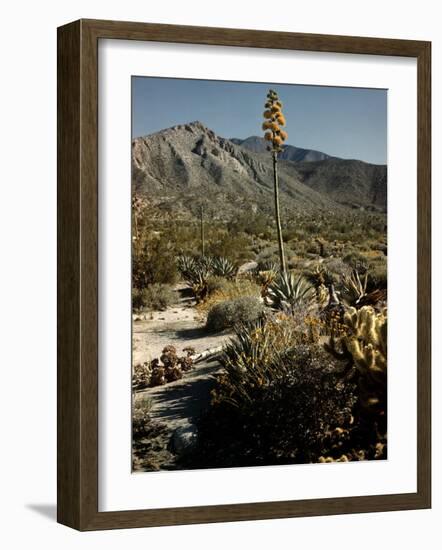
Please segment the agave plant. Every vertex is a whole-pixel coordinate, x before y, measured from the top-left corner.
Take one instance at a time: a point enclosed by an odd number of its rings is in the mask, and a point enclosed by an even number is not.
[[[228,260],[227,258],[223,257],[215,257],[212,262],[212,269],[213,275],[228,278],[234,277],[237,271],[233,263]]]
[[[213,266],[214,258],[210,256],[204,255],[200,256],[195,259],[196,266],[197,264],[201,269],[205,269],[207,272],[211,272],[213,268]]]
[[[257,268],[256,268],[258,272],[265,271],[272,271],[276,273],[279,271],[279,267],[277,263],[273,261],[269,260],[265,260],[263,261],[259,261],[258,264]]]
[[[254,372],[258,368],[268,363],[270,359],[273,359],[273,349],[272,334],[266,330],[265,322],[260,320],[248,325],[243,325],[236,327],[234,336],[225,346],[222,354],[220,358],[221,363],[231,375],[237,374],[240,375],[248,371]]]
[[[342,284],[345,298],[349,305],[357,307],[361,299],[365,297],[367,293],[368,271],[367,271],[362,279],[361,278],[357,270],[353,269],[350,275],[344,275],[342,278]]]
[[[187,279],[188,275],[194,270],[196,266],[196,262],[194,258],[185,254],[178,256],[176,261],[177,263],[177,268],[179,272],[184,279]]]
[[[308,305],[314,300],[314,288],[306,281],[302,275],[296,276],[291,272],[287,273],[280,273],[273,283],[269,286],[268,293],[268,297],[272,306],[278,309],[287,310],[292,312],[297,306],[304,305]]]
[[[281,348],[287,348],[277,344],[278,335],[273,324],[268,324],[261,320],[247,325],[242,325],[236,328],[234,337],[225,345],[220,360],[228,376],[229,383],[238,395],[246,400],[250,399],[246,388],[251,384],[260,384],[269,377],[278,363],[277,358],[281,352]],[[285,344],[290,345],[288,337]]]
[[[280,314],[236,327],[234,335],[225,346],[219,359],[226,372],[222,382],[230,397],[230,401],[233,405],[235,400],[239,407],[242,401],[251,401],[250,390],[254,388],[274,383],[290,371],[291,367],[284,359],[294,351],[300,344],[302,340],[297,324],[292,317]]]

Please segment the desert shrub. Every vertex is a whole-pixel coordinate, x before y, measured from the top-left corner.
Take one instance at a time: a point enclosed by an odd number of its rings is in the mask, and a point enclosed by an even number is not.
[[[347,264],[353,269],[356,269],[357,271],[362,273],[366,271],[367,267],[367,260],[365,256],[360,252],[356,251],[351,251],[353,252],[348,253],[343,257],[343,261]]]
[[[151,420],[150,416],[150,412],[152,407],[152,401],[148,398],[143,398],[135,401],[133,408],[132,419],[132,429],[134,437],[138,437],[145,434],[149,424]]]
[[[257,255],[256,259],[258,266],[262,266],[266,264],[277,263],[278,261],[278,249],[276,245],[268,246],[261,249]]]
[[[236,326],[242,323],[248,323],[256,321],[263,313],[264,307],[258,298],[251,296],[245,296],[218,303],[210,310],[207,317],[206,328],[209,330],[217,331]]]
[[[151,311],[160,311],[165,309],[171,305],[176,301],[176,293],[170,285],[154,283],[141,290],[134,288],[132,294],[132,301],[133,309],[138,310],[145,309]]]
[[[207,251],[211,256],[228,258],[227,259],[232,262],[236,262],[247,258],[248,253],[247,250],[250,244],[250,238],[243,234],[231,234],[226,232],[226,233],[219,237],[210,241],[207,246]]]
[[[354,401],[354,385],[342,381],[342,368],[339,362],[333,359],[317,345],[301,344],[285,351],[280,350],[272,360],[272,353],[266,353],[264,361],[266,365],[256,373],[254,369],[235,364],[231,355],[226,373],[219,379],[209,411],[200,418],[198,458],[201,467],[240,466],[316,462],[320,457],[329,452],[330,433],[337,428],[349,425]],[[246,348],[242,351],[252,357],[253,349]],[[263,356],[257,358],[256,364],[263,365]],[[262,339],[259,344],[270,350],[271,346],[266,346]]]
[[[269,226],[271,221],[265,214],[259,213],[253,214],[249,212],[234,218],[228,225],[229,233],[245,233],[256,236],[265,234],[270,230]]]
[[[305,247],[304,249],[307,253],[324,257],[329,256],[331,252],[331,245],[327,241],[322,238],[317,237],[309,240],[305,243]]]
[[[339,283],[343,276],[350,276],[352,271],[352,267],[339,258],[331,258],[324,261],[322,265],[326,269],[330,276],[329,278],[329,282],[333,282],[335,284]]]
[[[215,293],[222,291],[225,287],[227,282],[225,278],[220,276],[210,276],[207,280],[207,287],[208,295],[209,297]]]
[[[139,311],[143,309],[144,308],[143,291],[133,286],[132,291],[132,310],[135,311]]]
[[[151,415],[152,401],[148,398],[135,399],[132,412],[132,434],[133,438],[132,443],[132,466],[134,470],[151,471],[155,471],[161,469],[161,465],[173,459],[172,454],[167,450],[167,445],[170,439],[170,430],[166,424],[155,419]]]
[[[203,314],[207,314],[217,303],[228,301],[242,297],[260,297],[260,286],[252,280],[246,278],[235,280],[229,280],[217,277],[211,277],[208,281],[208,287],[209,291],[206,299],[198,305],[198,311]]]
[[[156,237],[145,241],[140,247],[133,248],[132,272],[133,286],[137,288],[142,289],[148,285],[153,283],[172,284],[177,280],[177,273],[176,264],[174,260],[175,254],[172,246],[169,241],[160,237]]]
[[[298,231],[294,228],[287,228],[282,231],[283,242],[287,242],[297,239],[298,233]]]
[[[262,248],[255,258],[259,266],[268,263],[276,263],[279,267],[279,250],[277,245],[268,245]],[[284,247],[285,255],[286,257],[290,257],[296,255],[296,250],[286,244]]]
[[[370,261],[368,265],[368,281],[367,286],[368,292],[377,288],[387,289],[387,257],[381,256],[374,260]]]

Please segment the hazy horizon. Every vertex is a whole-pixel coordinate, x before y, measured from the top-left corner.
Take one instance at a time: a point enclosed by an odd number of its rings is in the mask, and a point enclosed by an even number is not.
[[[267,91],[271,87],[277,91],[284,105],[283,110],[287,120],[288,144],[307,149],[317,150],[332,156],[351,159],[357,159],[376,164],[387,164],[387,90],[264,83],[251,83],[148,77],[132,77],[132,138],[151,134],[179,124],[184,124],[198,120],[222,137],[244,139],[251,136],[262,136],[262,114]]]

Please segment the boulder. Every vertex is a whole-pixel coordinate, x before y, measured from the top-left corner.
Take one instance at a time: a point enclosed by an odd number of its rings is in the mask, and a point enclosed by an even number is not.
[[[170,443],[170,450],[174,453],[181,456],[187,454],[192,451],[195,447],[197,442],[197,427],[193,424],[188,424],[184,426],[181,426],[175,429],[172,435]]]

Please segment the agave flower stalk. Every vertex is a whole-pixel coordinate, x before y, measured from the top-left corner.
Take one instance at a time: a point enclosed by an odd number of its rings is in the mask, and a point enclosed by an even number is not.
[[[205,255],[205,240],[204,219],[204,208],[202,203],[200,206],[200,225],[201,245],[201,254],[203,258]]]
[[[270,89],[267,95],[267,100],[265,104],[264,119],[262,127],[265,133],[264,136],[265,140],[269,142],[267,149],[271,152],[273,161],[274,187],[275,216],[279,250],[281,273],[286,274],[286,265],[283,242],[281,224],[279,200],[279,191],[278,166],[277,162],[279,153],[283,150],[282,146],[288,135],[282,128],[285,124],[285,119],[282,110],[282,104],[276,92]]]

